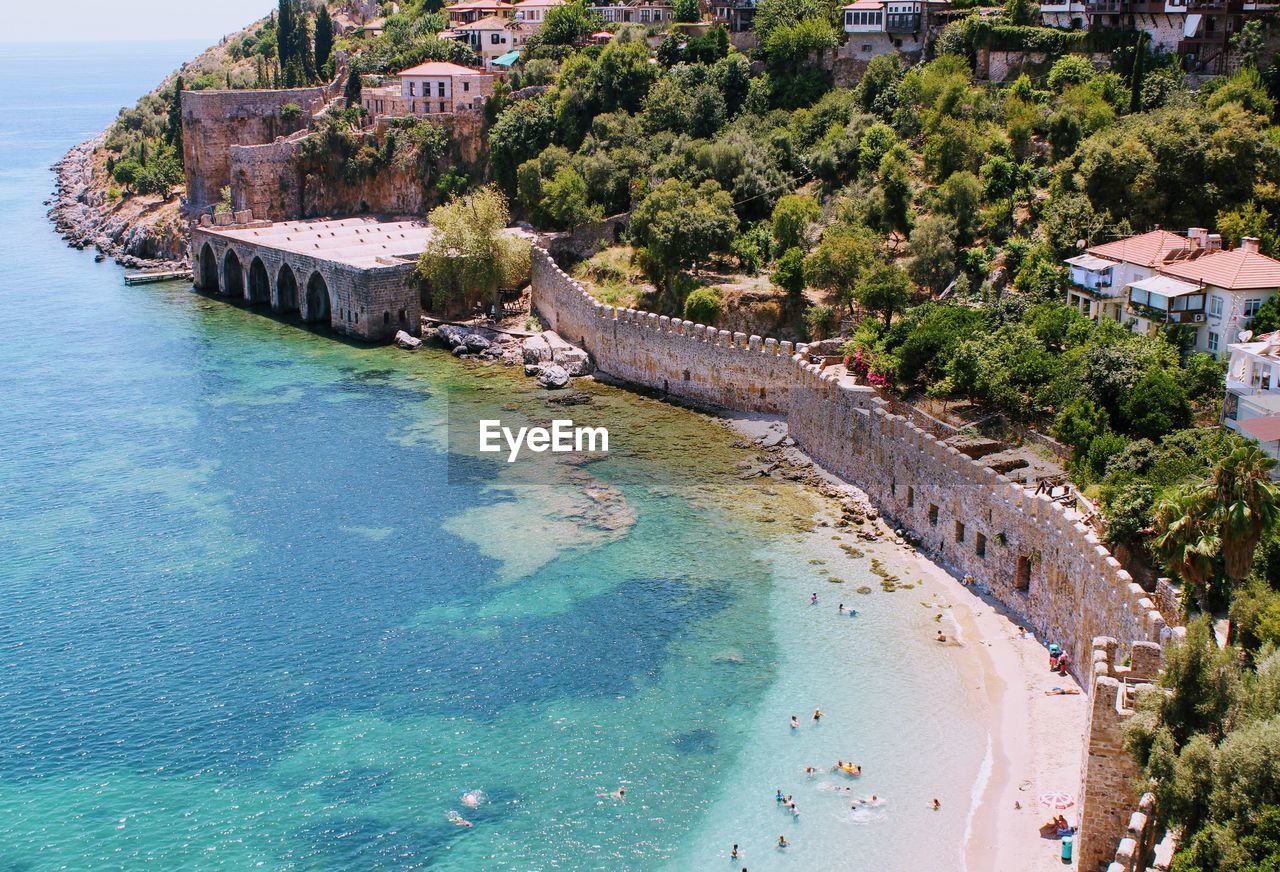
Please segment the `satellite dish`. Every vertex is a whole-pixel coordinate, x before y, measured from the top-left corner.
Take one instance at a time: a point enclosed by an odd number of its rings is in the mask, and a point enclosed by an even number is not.
[[[1238,340],[1241,342],[1248,342],[1253,336],[1253,331],[1249,330],[1245,330],[1238,333]]]

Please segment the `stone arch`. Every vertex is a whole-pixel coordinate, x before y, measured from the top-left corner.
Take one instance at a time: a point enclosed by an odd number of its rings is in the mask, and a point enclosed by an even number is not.
[[[220,292],[217,258],[210,243],[205,241],[199,255],[199,288],[207,292],[216,293]]]
[[[247,299],[252,304],[266,304],[270,302],[271,296],[271,285],[268,272],[261,258],[256,256],[252,260],[249,270],[248,292]]]
[[[289,265],[286,263],[281,266],[276,278],[276,296],[275,307],[278,312],[290,312],[297,311],[299,307],[298,292],[298,287],[295,273]]]
[[[226,294],[238,299],[243,299],[245,295],[244,280],[244,271],[240,260],[234,249],[228,248],[223,260],[221,287]]]
[[[320,271],[314,271],[309,278],[306,288],[305,304],[302,311],[304,321],[310,322],[329,321],[331,312],[329,294],[329,290],[326,282]]]

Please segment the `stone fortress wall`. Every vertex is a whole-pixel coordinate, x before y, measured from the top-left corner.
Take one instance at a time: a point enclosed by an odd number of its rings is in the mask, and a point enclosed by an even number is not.
[[[421,310],[414,274],[417,261],[411,260],[362,267],[228,237],[219,232],[224,230],[271,226],[271,222],[253,222],[250,212],[218,215],[216,225],[205,215],[192,233],[192,271],[194,286],[205,292],[238,299],[251,306],[267,306],[276,313],[295,313],[306,323],[327,323],[336,331],[364,341],[390,341],[399,330],[418,336],[421,329]]]
[[[1111,662],[1127,653],[1144,663],[1159,662],[1160,645],[1179,631],[1169,626],[1148,593],[1136,583],[1076,513],[1042,495],[1037,496],[891,412],[871,387],[856,385],[851,377],[827,373],[791,343],[717,330],[676,318],[602,305],[559,268],[544,250],[534,247],[532,265],[532,305],[555,332],[587,349],[601,372],[676,397],[738,410],[784,414],[792,437],[818,464],[863,489],[886,517],[917,536],[933,559],[956,575],[968,575],[1044,639],[1057,642],[1070,652],[1072,670],[1090,689],[1094,637],[1109,636]],[[1108,791],[1115,795],[1097,810],[1085,806],[1091,860],[1101,860],[1124,834],[1127,819],[1115,809],[1138,803],[1131,785],[1132,761],[1114,739],[1119,728],[1100,727],[1089,734],[1100,742],[1098,753],[1086,755],[1081,777],[1086,805]],[[1102,697],[1095,693],[1094,721],[1109,684],[1101,682]]]
[[[187,195],[190,206],[200,209],[218,202],[223,188],[231,184],[230,148],[235,145],[262,144],[271,143],[304,127],[312,114],[323,107],[328,90],[325,86],[274,90],[212,90],[183,92],[181,112]],[[289,103],[302,108],[301,118],[287,121],[281,117],[281,111]]]

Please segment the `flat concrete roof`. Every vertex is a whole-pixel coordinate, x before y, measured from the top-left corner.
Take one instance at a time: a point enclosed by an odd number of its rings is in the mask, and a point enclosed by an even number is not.
[[[424,250],[435,230],[422,221],[383,222],[372,218],[355,217],[329,220],[320,219],[278,222],[267,225],[225,228],[210,226],[199,228],[209,233],[233,240],[365,269],[393,265],[398,261],[415,259]]]

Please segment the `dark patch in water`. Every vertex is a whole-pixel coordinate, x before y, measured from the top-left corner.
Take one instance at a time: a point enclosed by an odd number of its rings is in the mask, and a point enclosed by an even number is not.
[[[709,755],[715,753],[719,747],[718,739],[712,731],[704,728],[691,731],[675,736],[672,742],[681,754],[698,755]]]

